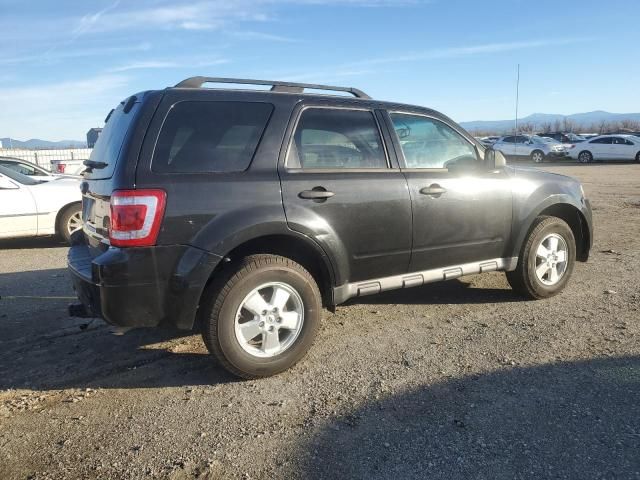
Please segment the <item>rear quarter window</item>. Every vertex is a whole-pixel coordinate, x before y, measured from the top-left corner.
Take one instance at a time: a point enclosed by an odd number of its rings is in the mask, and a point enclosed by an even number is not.
[[[152,171],[159,173],[216,173],[242,171],[249,167],[274,108],[272,104],[254,102],[185,101],[176,104],[169,110],[160,132],[152,160]]]

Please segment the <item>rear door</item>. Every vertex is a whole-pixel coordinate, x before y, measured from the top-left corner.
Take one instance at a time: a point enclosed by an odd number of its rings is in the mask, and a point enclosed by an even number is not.
[[[8,238],[12,237],[37,235],[37,206],[28,186],[19,183],[1,174],[0,175],[0,238]]]
[[[406,181],[399,169],[394,157],[389,156],[376,112],[367,108],[306,104],[298,107],[294,113],[294,121],[288,132],[285,157],[280,166],[283,201],[288,224],[294,230],[312,237],[325,249],[334,253],[343,264],[337,267],[343,272],[346,281],[353,282],[406,273],[411,249],[411,205]]]
[[[630,141],[623,137],[612,137],[612,158],[620,160],[631,160],[635,158],[636,151],[635,150],[635,145]]]
[[[508,156],[512,156],[516,155],[515,140],[515,136],[506,136],[502,140],[498,142],[498,145],[496,145],[496,149],[500,150],[504,154]]]
[[[407,179],[412,201],[413,213],[412,255],[409,270],[413,272],[502,258],[510,234],[512,213],[512,197],[510,180],[505,171],[485,168],[473,143],[454,127],[443,120],[426,115],[398,111],[390,113],[390,121],[396,133],[396,150],[401,152],[400,164]]]

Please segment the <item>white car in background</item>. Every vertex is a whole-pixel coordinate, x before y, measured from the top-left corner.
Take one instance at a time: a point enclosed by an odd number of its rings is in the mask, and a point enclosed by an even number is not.
[[[566,148],[558,142],[553,143],[550,139],[543,138],[535,135],[515,135],[513,136],[506,136],[501,138],[492,145],[493,149],[501,151],[504,155],[512,157],[527,157],[536,163],[541,163],[548,158],[559,158],[566,157],[568,153]]]
[[[64,176],[60,174],[56,174],[28,161],[12,157],[8,157],[0,156],[0,166],[6,167],[24,175],[32,177],[38,180],[50,181]],[[64,175],[66,177],[74,177],[71,175]]]
[[[56,178],[50,181],[40,180],[36,177],[24,175],[4,166],[0,166],[0,238],[7,238],[52,235],[57,234],[68,242],[72,233],[82,228],[80,180],[71,178]]]
[[[570,156],[582,163],[590,163],[596,160],[634,160],[640,163],[640,137],[632,135],[601,135],[580,143],[570,150]]]

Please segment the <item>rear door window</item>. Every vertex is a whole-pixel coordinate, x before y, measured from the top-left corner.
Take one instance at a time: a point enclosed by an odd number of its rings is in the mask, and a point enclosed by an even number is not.
[[[242,171],[249,167],[273,110],[273,105],[267,103],[249,102],[228,102],[184,101],[176,104],[169,110],[159,135],[152,162],[152,170],[159,173],[210,173]]]
[[[286,166],[291,169],[379,169],[388,167],[386,155],[376,121],[371,111],[327,108],[307,108],[302,113],[288,151]]]

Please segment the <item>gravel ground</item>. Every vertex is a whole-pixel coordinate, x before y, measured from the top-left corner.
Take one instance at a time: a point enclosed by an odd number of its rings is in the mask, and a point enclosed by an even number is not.
[[[566,292],[548,301],[525,302],[513,295],[502,273],[494,273],[361,299],[327,313],[313,349],[299,365],[277,377],[256,381],[236,381],[214,363],[197,335],[139,329],[117,337],[103,322],[68,318],[64,310],[73,296],[64,268],[66,248],[50,239],[0,243],[0,478],[265,478],[441,478],[445,479],[640,478],[640,165],[592,165],[544,167],[580,178],[594,206],[596,237],[590,263],[578,264]]]

